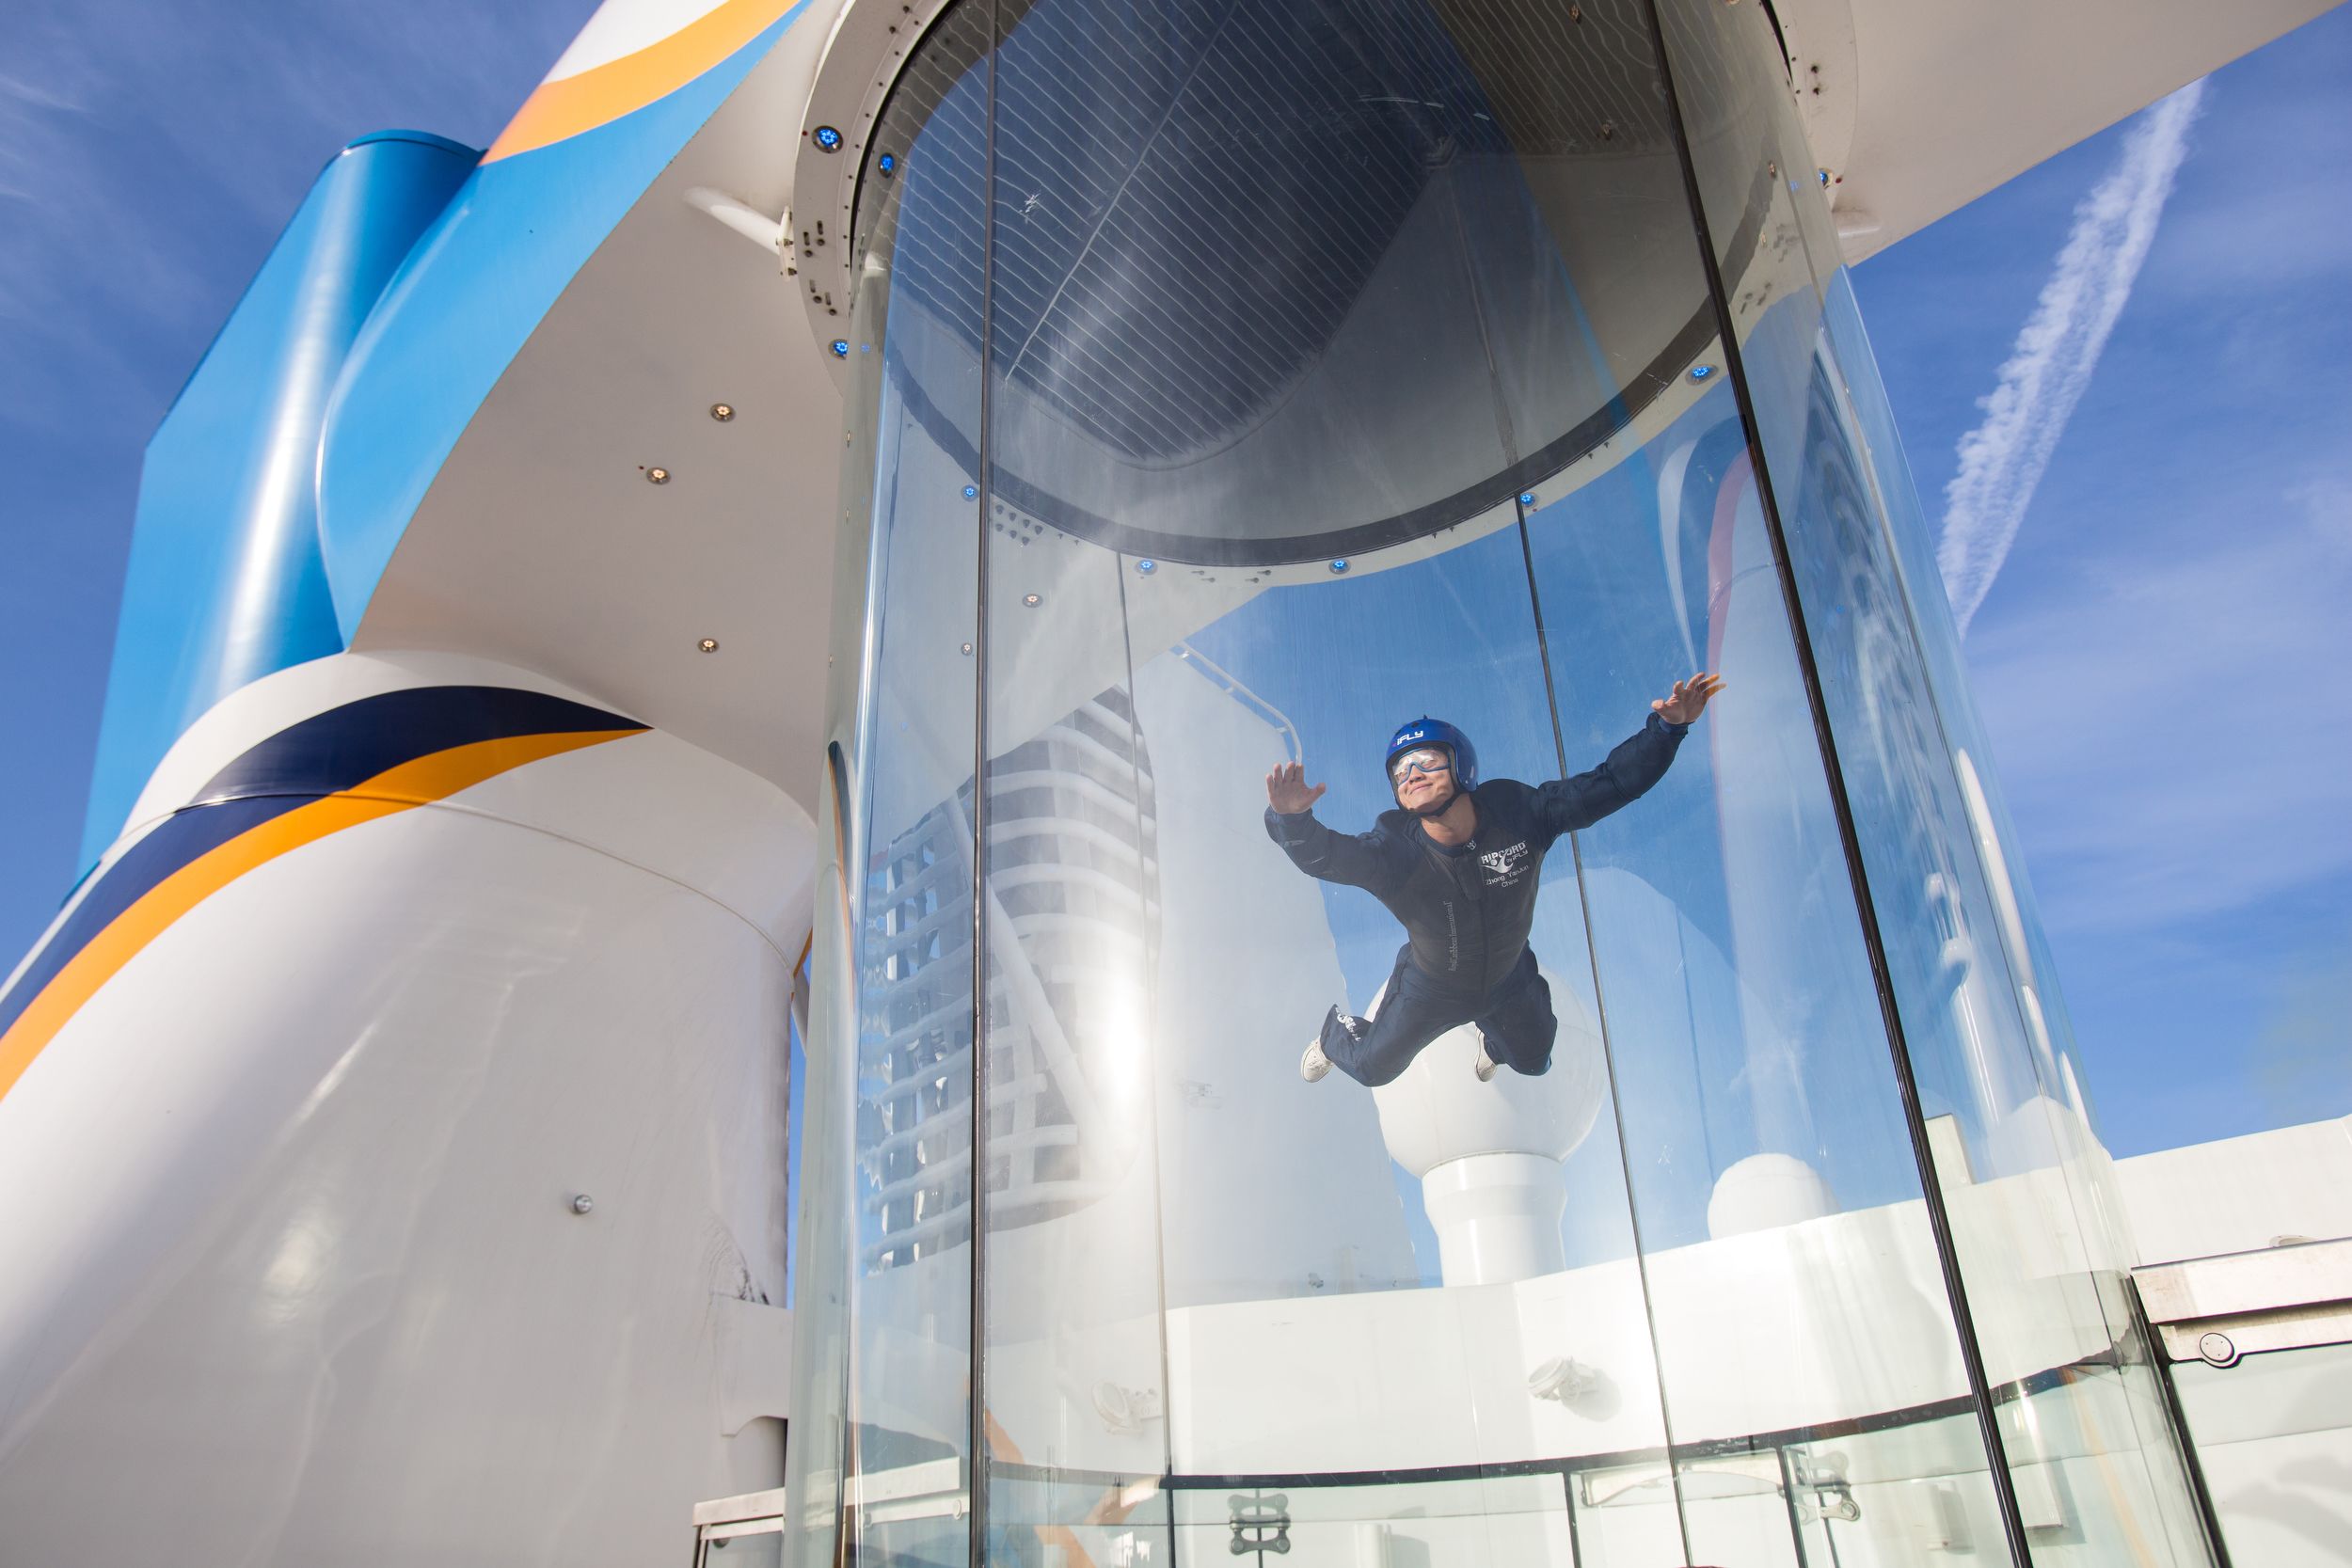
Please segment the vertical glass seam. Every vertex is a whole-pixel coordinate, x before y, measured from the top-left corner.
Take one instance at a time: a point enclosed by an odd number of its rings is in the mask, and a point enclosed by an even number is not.
[[[1784,1442],[1773,1447],[1781,1478],[1781,1489],[1790,1531],[1792,1549],[1796,1568],[1808,1568],[1809,1555],[1805,1548],[1802,1519],[1799,1511],[1795,1467],[1790,1450]]]
[[[1580,1543],[1575,1497],[1576,1473],[1572,1467],[1563,1466],[1559,1477],[1563,1489],[1563,1503],[1570,1560],[1569,1568],[1582,1568],[1583,1562]]]
[[[850,1480],[856,1466],[856,1433],[853,1417],[856,1361],[857,1314],[855,1308],[857,1244],[854,1132],[844,1131],[850,1147],[848,1162],[853,1177],[843,1196],[849,1212],[842,1251],[841,1331],[838,1418],[841,1424],[832,1498],[835,1554],[839,1556],[843,1538],[851,1528],[848,1498]],[[862,904],[850,888],[851,848],[859,844],[847,806],[852,787],[843,750],[837,739],[828,744],[829,781],[833,788],[836,859],[841,884],[843,939],[853,1000],[848,1016],[849,1095],[853,1117],[855,1101],[856,1005]],[[868,685],[861,687],[860,708],[864,707]],[[870,605],[867,641],[873,641]]]
[[[1801,600],[1797,592],[1773,483],[1761,445],[1734,320],[1729,310],[1666,45],[1660,0],[1645,0],[1666,98],[1669,121],[1730,378],[1816,736],[1906,1121],[1955,1327],[1955,1336],[1976,1409],[2007,1543],[2016,1568],[2032,1568],[2032,1560],[1944,1201],[1930,1146],[1891,975]]]
[[[1165,1177],[1159,1143],[1157,1028],[1159,1017],[1158,924],[1150,912],[1153,881],[1146,853],[1142,803],[1142,747],[1125,570],[1127,557],[1114,553],[1113,569],[1118,587],[1121,653],[1125,678],[1138,874],[1138,898],[1143,918],[1142,974],[1147,998],[1145,1037],[1154,1044],[1145,1062],[1144,1091],[1148,1148],[1152,1180],[1153,1273],[1157,1320],[1155,1334],[1161,1377],[1161,1418],[1163,1475],[1174,1474],[1172,1436],[1174,1388],[1168,1345],[1167,1259],[1165,1214]],[[1172,1502],[1163,1487],[1162,1501],[1169,1521],[1171,1564],[1175,1548]],[[1158,794],[1154,779],[1153,843],[1156,847]]]
[[[999,0],[987,0],[989,25],[983,131],[981,285],[977,474],[974,658],[974,755],[971,864],[972,932],[971,1176],[967,1343],[968,1565],[977,1568],[986,1560],[986,1427],[985,1381],[986,1304],[985,1233],[988,998],[985,950],[985,871],[988,816],[988,766],[989,525],[993,476],[991,456],[993,290],[992,273],[995,241],[997,78],[1001,21]]]
[[[1661,1355],[1656,1313],[1630,1167],[1622,1104],[1619,1096],[1613,1037],[1582,864],[1579,832],[1566,834],[1594,993],[1596,1022],[1599,1034],[1613,1131],[1618,1147],[1618,1163],[1648,1342],[1648,1355],[1660,1402],[1661,1428],[1678,1537],[1686,1561],[1692,1556]],[[1554,738],[1557,777],[1566,777],[1567,771],[1556,684],[1549,650],[1533,558],[1527,507],[1514,501],[1539,657],[1545,677],[1548,711]]]
[[[840,883],[843,961],[851,996],[841,1032],[847,1060],[842,1063],[850,1124],[843,1132],[850,1176],[842,1196],[848,1208],[842,1255],[839,1438],[834,1471],[833,1517],[836,1555],[858,1528],[849,1500],[851,1477],[862,1472],[861,1439],[857,1421],[860,1316],[856,1306],[861,1284],[858,1269],[855,1110],[860,1031],[858,1023],[866,894],[861,871],[871,818],[872,753],[883,646],[887,638],[888,546],[876,535],[882,510],[871,499],[866,523],[866,553],[859,663],[850,749],[832,738],[826,750],[835,824],[834,852]]]

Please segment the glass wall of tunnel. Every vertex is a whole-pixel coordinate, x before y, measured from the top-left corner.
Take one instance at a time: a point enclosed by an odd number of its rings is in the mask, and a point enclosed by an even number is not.
[[[914,45],[860,157],[830,777],[837,857],[815,955],[788,1552],[796,1563],[1130,1564],[1281,1558],[1311,1564],[2206,1563],[2193,1484],[2132,1316],[2112,1200],[1908,486],[1798,129],[1770,12],[1712,0],[1523,5],[1432,0],[960,0]],[[1431,716],[1470,737],[1407,785],[1435,816],[1404,811],[1385,763],[1391,733]],[[1695,718],[1675,684],[1706,671],[1724,686]]]

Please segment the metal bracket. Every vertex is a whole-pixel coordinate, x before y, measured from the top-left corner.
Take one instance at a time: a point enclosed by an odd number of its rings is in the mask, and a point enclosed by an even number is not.
[[[2352,1342],[2352,1239],[2298,1243],[2143,1267],[2131,1274],[2145,1313],[2170,1362],[2202,1361],[2217,1367],[2233,1366],[2247,1354]]]

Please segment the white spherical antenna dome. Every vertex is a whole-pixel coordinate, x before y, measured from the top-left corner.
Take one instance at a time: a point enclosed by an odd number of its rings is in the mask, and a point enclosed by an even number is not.
[[[1718,1239],[1792,1225],[1836,1212],[1838,1205],[1826,1180],[1805,1162],[1788,1154],[1768,1152],[1748,1156],[1727,1167],[1717,1180],[1706,1212],[1709,1236]]]
[[[1373,1091],[1384,1138],[1391,1154],[1417,1178],[1447,1162],[1484,1153],[1532,1153],[1562,1161],[1584,1141],[1607,1101],[1607,1073],[1599,1033],[1577,994],[1546,971],[1559,1024],[1549,1070],[1539,1077],[1521,1076],[1505,1066],[1487,1083],[1479,1083],[1472,1069],[1481,1040],[1474,1025],[1458,1026],[1434,1040],[1398,1079]],[[1375,997],[1371,1010],[1375,1016],[1382,997]]]
[[[2073,1107],[2049,1096],[2036,1094],[1994,1119],[1984,1138],[1993,1176],[2013,1176],[2031,1170],[2058,1165],[2104,1152],[2085,1120]]]

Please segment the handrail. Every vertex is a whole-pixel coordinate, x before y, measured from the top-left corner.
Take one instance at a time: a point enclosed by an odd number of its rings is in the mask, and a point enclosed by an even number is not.
[[[1295,724],[1284,713],[1187,642],[1179,641],[1174,648],[1179,659],[1191,664],[1228,693],[1236,697],[1263,717],[1269,719],[1284,738],[1288,759],[1294,762],[1303,761],[1303,746]]]

